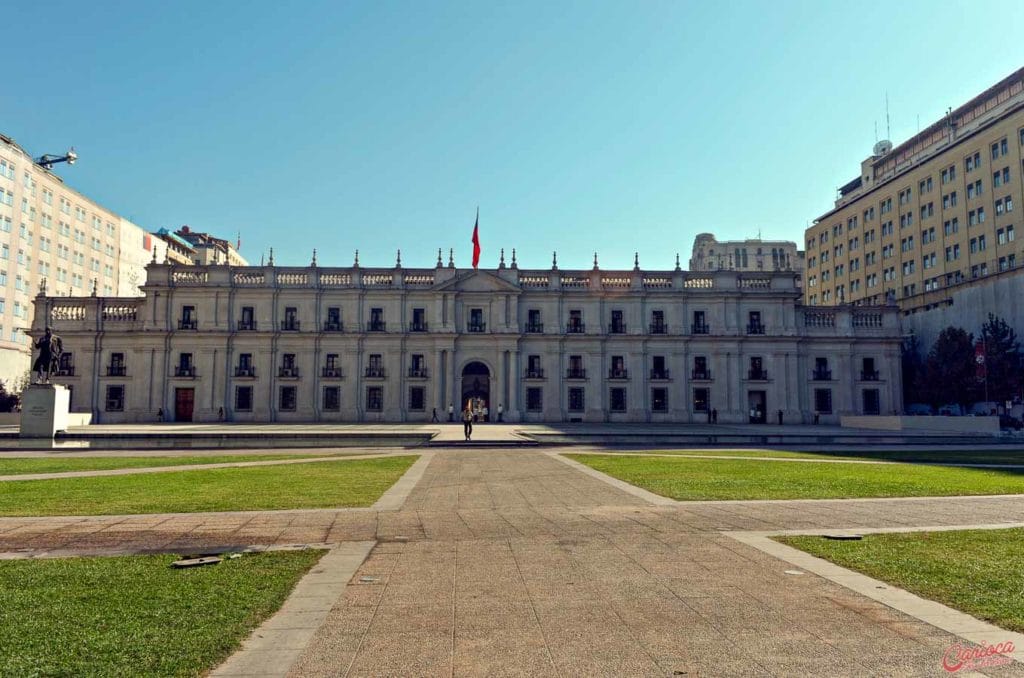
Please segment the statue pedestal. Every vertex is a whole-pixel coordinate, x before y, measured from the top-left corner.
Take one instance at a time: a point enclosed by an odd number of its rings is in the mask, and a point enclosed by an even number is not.
[[[57,431],[64,431],[68,428],[70,396],[68,389],[60,385],[34,384],[24,389],[21,396],[20,438],[54,438]]]

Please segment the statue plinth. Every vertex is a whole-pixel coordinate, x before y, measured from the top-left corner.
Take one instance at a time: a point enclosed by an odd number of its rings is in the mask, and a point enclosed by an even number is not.
[[[46,384],[32,384],[25,388],[21,395],[20,438],[54,438],[57,431],[66,431],[68,427],[70,398],[69,390],[65,386]]]

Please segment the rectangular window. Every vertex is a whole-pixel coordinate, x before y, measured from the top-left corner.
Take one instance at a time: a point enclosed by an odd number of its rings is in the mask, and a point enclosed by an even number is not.
[[[124,411],[124,403],[125,387],[122,385],[108,385],[106,389],[106,411]]]
[[[366,390],[366,410],[372,412],[380,412],[383,408],[383,387],[377,386],[369,386]]]
[[[584,388],[570,388],[568,391],[568,411],[573,412],[583,412],[584,408]]]
[[[234,409],[237,411],[252,411],[253,395],[253,387],[249,386],[237,386],[235,393],[235,404]]]
[[[653,412],[668,412],[668,389],[664,388],[651,388],[651,408]]]
[[[832,393],[831,389],[814,389],[815,405],[815,412],[821,414],[832,414]]]
[[[412,386],[409,390],[409,410],[414,411],[423,411],[425,408],[425,391],[424,387],[418,386]]]
[[[862,396],[863,414],[868,415],[880,415],[880,406],[879,389],[863,389]]]
[[[626,389],[624,388],[610,388],[610,411],[615,412],[625,412],[627,408]]]
[[[540,412],[543,408],[543,403],[542,388],[536,387],[532,387],[526,389],[526,410],[532,412]]]
[[[294,386],[281,386],[279,393],[279,411],[296,411],[297,393],[297,388]]]
[[[696,412],[708,412],[709,408],[709,388],[693,388],[693,410]]]

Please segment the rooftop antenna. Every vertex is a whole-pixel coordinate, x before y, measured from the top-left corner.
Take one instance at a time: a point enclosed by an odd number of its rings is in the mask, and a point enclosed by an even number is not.
[[[888,94],[886,90],[885,96],[886,116],[886,138],[891,139],[889,108]]]
[[[52,170],[54,164],[63,163],[70,165],[74,165],[78,157],[72,145],[65,155],[58,155],[46,154],[34,160],[36,164],[45,169]]]

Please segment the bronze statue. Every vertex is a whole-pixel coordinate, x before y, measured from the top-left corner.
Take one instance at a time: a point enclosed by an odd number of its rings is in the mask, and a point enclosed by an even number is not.
[[[63,351],[62,340],[57,336],[53,334],[51,328],[47,327],[44,336],[36,342],[35,346],[40,352],[33,365],[33,369],[37,374],[36,383],[49,383],[50,375],[57,371],[60,357]],[[45,370],[45,380],[43,375]]]

